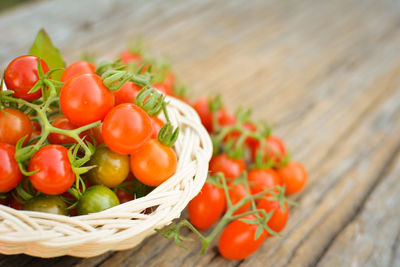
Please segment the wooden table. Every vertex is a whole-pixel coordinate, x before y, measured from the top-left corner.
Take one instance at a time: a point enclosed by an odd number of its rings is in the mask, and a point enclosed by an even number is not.
[[[176,73],[189,85],[192,96],[222,94],[228,108],[232,110],[240,105],[253,107],[255,117],[267,119],[275,128],[275,133],[285,139],[294,159],[304,162],[310,172],[307,189],[293,198],[300,204],[292,210],[291,217],[282,237],[269,238],[254,255],[243,261],[227,261],[219,256],[214,245],[203,258],[199,255],[200,242],[188,243],[189,249],[185,250],[156,234],[132,250],[110,253],[87,259],[68,257],[41,259],[24,255],[0,256],[0,265],[5,266],[155,266],[303,266],[311,265],[330,266],[400,266],[400,53],[400,5],[398,1],[312,1],[308,0],[240,1],[127,1],[90,0],[86,1],[38,1],[0,14],[0,65],[2,69],[13,57],[27,52],[36,32],[44,26],[69,63],[78,58],[84,50],[113,58],[130,41],[141,36],[153,54],[166,54],[170,58]]]

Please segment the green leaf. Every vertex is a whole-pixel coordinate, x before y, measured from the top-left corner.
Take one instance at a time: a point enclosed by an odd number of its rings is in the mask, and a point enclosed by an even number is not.
[[[60,52],[53,44],[50,38],[44,29],[41,29],[38,33],[32,46],[29,52],[30,55],[36,56],[42,59],[46,62],[50,69],[60,68],[64,68],[65,64],[62,57]],[[52,76],[52,78],[59,81],[62,75],[62,71],[56,71]]]

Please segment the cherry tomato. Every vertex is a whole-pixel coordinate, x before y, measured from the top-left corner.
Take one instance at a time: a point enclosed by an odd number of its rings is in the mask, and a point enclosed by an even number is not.
[[[29,120],[30,119],[32,126],[32,131],[39,131],[39,132],[41,131],[41,127],[40,125],[36,120],[32,120],[33,115],[32,117],[32,115],[28,115]]]
[[[124,103],[113,108],[107,115],[104,120],[102,128],[102,132],[105,143],[110,149],[119,154],[130,154],[134,153],[143,147],[150,138],[153,130],[151,121],[149,115],[141,108],[134,104]]]
[[[86,191],[78,202],[77,206],[77,210],[79,215],[84,215],[86,214],[99,212],[110,208],[119,205],[120,203],[117,196],[112,190],[107,187],[103,185],[95,185],[86,189]]]
[[[65,82],[71,78],[78,75],[88,73],[92,73],[93,75],[96,71],[96,66],[89,62],[85,61],[77,61],[68,66],[64,71],[61,77],[61,81],[64,82]]]
[[[67,207],[65,203],[59,196],[49,195],[40,195],[38,196],[33,198],[28,201],[23,205],[23,209],[26,210],[32,211],[36,211],[48,213],[64,215],[68,215]]]
[[[275,136],[270,136],[265,138],[264,156],[263,160],[264,162],[268,159],[273,159],[275,163],[279,163],[282,157],[286,156],[286,150],[283,141],[279,138]],[[256,156],[257,150],[260,149],[260,145],[257,141],[252,143],[251,150],[252,160],[254,161]]]
[[[129,81],[128,81],[118,90],[114,92],[113,93],[113,94],[115,98],[115,105],[118,105],[124,103],[134,103],[137,95],[140,92],[141,88],[134,83]]]
[[[32,143],[29,144],[35,144],[39,141],[36,139],[36,138],[40,137],[41,136],[41,132],[39,131],[33,131],[30,137],[29,142],[30,142]],[[35,139],[37,140],[32,142],[31,141]]]
[[[61,89],[60,96],[60,106],[63,113],[68,120],[75,125],[81,126],[101,120],[103,120],[107,113],[111,110],[114,105],[114,96],[104,85],[101,78],[95,74],[83,74],[74,77],[68,80]]]
[[[152,124],[153,130],[151,138],[156,139],[158,138],[158,134],[160,130],[164,125],[165,123],[159,118],[155,116],[150,116],[150,117]]]
[[[208,100],[205,98],[200,98],[193,104],[193,108],[197,111],[202,122],[202,123],[209,133],[213,132],[212,112],[210,111],[209,104]],[[229,114],[223,106],[217,113],[217,115],[218,121],[220,125],[225,126],[234,124],[236,120],[235,117]]]
[[[64,147],[60,145],[49,145],[41,148],[34,154],[30,160],[28,170],[30,172],[38,170],[38,172],[30,176],[29,178],[34,188],[43,193],[50,195],[62,194],[70,188],[75,181],[75,176],[68,158],[68,150]]]
[[[231,201],[233,205],[237,204],[240,201],[247,196],[246,187],[242,184],[235,184],[233,181],[232,183],[228,183],[228,186],[229,190],[228,190]],[[245,203],[242,206],[234,212],[233,215],[236,215],[244,213],[244,212],[248,211],[251,206],[251,202],[249,201]]]
[[[116,189],[115,193],[119,200],[120,204],[128,202],[135,199],[135,197],[130,193],[123,189],[119,188]]]
[[[245,160],[241,159],[233,159],[229,157],[225,154],[220,154],[216,156],[213,156],[209,164],[209,170],[211,171],[211,175],[215,175],[216,173],[221,172],[225,175],[225,178],[229,179],[233,179],[239,177],[243,172],[246,168]]]
[[[303,189],[307,181],[307,172],[305,168],[301,163],[297,162],[289,162],[287,165],[281,168],[277,169],[278,174],[281,180],[281,183],[286,186],[286,194],[293,194]]]
[[[39,78],[37,68],[37,66],[39,59],[38,57],[28,55],[24,55],[16,58],[10,62],[5,71],[4,76],[4,81],[6,85],[7,89],[14,91],[13,95],[14,97],[23,99],[27,101],[32,101],[40,98],[42,94],[41,89],[35,92],[30,94],[28,93],[37,82],[38,82]],[[49,69],[48,65],[41,59],[41,65],[43,73],[47,73]]]
[[[5,108],[3,111],[6,113],[0,112],[0,142],[15,145],[22,137],[26,136],[24,143],[25,145],[29,141],[32,130],[32,125],[29,117],[22,112],[16,109],[9,108]]]
[[[280,178],[276,171],[270,168],[265,168],[267,169],[254,169],[249,171],[248,174],[248,180],[250,188],[252,194],[256,194],[266,190],[280,185]]]
[[[129,162],[129,157],[125,155],[118,154],[112,151],[106,146],[99,146],[92,157],[88,163],[89,166],[96,166],[87,173],[87,177],[92,184],[102,184],[106,186],[111,188],[116,186],[122,183],[127,177],[130,171]]]
[[[14,157],[15,153],[15,147],[12,145],[0,143],[0,193],[8,192],[17,186],[22,179],[22,175],[19,169],[18,164]]]
[[[93,137],[96,142],[97,146],[104,144],[104,140],[102,134],[102,125],[100,125],[95,127],[94,127],[89,130],[89,134]],[[90,137],[89,141],[92,141]]]
[[[56,133],[50,133],[48,136],[48,141],[52,144],[60,144],[58,145],[77,143],[77,141],[71,137],[62,134]],[[70,122],[67,118],[63,117],[59,117],[50,124],[56,128],[67,130],[73,130],[79,127],[75,125]],[[84,138],[87,133],[88,132],[82,132],[79,136],[80,138]]]
[[[10,207],[15,209],[18,210],[22,210],[24,205],[24,204],[19,202],[15,197],[11,197],[11,199],[9,205]]]
[[[232,140],[235,141],[241,136],[241,133],[238,131],[232,131],[232,132],[225,136],[224,141]],[[252,123],[248,122],[244,122],[242,125],[243,128],[252,132],[256,132],[257,130],[257,126]],[[257,145],[257,140],[253,138],[249,137],[247,137],[245,141],[245,144],[249,147],[253,147],[251,146]]]
[[[284,228],[286,224],[289,217],[289,207],[286,202],[285,204],[284,202],[284,211],[281,207],[279,201],[275,200],[271,201],[267,199],[261,199],[257,206],[257,209],[264,209],[268,214],[272,211],[274,212],[268,221],[267,224],[273,231],[278,232],[282,231]]]
[[[120,57],[124,65],[128,63],[139,61],[142,59],[142,55],[138,54],[139,53],[134,53],[130,51],[126,50],[126,51],[121,52]]]
[[[131,170],[134,176],[141,182],[146,185],[151,186],[157,186],[169,178],[175,173],[177,165],[177,158],[175,153],[170,147],[163,145],[157,140],[152,139],[146,143],[141,150],[131,155],[130,162]]]
[[[219,241],[218,248],[221,255],[225,258],[233,260],[239,260],[243,259],[247,257],[256,251],[261,245],[268,235],[264,229],[258,239],[255,239],[255,235],[258,225],[254,224],[248,224],[238,219],[232,222],[226,227],[221,236]],[[255,215],[249,215],[241,218],[245,219],[255,219]]]
[[[172,95],[173,91],[172,87],[167,84],[163,82],[159,83],[156,83],[152,84],[152,87],[163,93],[168,95]]]
[[[188,213],[190,222],[198,229],[203,230],[207,229],[213,225],[222,215],[225,209],[226,203],[225,196],[223,188],[219,188],[210,183],[205,183],[198,195],[191,200],[188,205]]]

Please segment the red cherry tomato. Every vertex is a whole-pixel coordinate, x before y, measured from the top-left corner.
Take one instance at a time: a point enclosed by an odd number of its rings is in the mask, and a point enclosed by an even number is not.
[[[225,209],[226,203],[225,196],[223,188],[219,188],[210,183],[205,183],[198,195],[189,202],[188,207],[188,213],[190,222],[198,229],[203,230],[207,229],[213,225],[221,216]]]
[[[156,139],[158,138],[158,134],[160,130],[164,125],[165,123],[159,118],[155,116],[150,116],[152,123],[153,130],[151,138]]]
[[[270,136],[265,139],[265,140],[264,155],[263,161],[265,161],[269,159],[273,159],[275,163],[279,163],[282,157],[286,156],[286,150],[283,141],[279,138],[275,136]],[[254,161],[256,156],[257,150],[260,149],[260,145],[257,141],[253,143],[252,142],[251,150],[252,160]]]
[[[175,153],[170,147],[163,145],[158,141],[154,139],[151,139],[137,152],[131,155],[130,162],[131,171],[136,178],[141,182],[146,185],[151,186],[157,186],[172,176],[176,172],[177,162],[177,158]]]
[[[221,255],[225,258],[233,260],[240,260],[246,258],[257,250],[268,235],[264,229],[258,239],[255,239],[255,234],[258,226],[255,224],[248,224],[238,219],[232,222],[226,227],[221,236],[219,241],[218,248]],[[249,215],[242,218],[244,219],[255,219],[255,215]]]
[[[114,105],[114,96],[104,85],[101,78],[95,74],[83,74],[74,77],[68,80],[61,89],[60,98],[60,106],[63,113],[68,120],[75,125],[81,126],[95,122],[104,119],[105,115],[109,112]]]
[[[135,199],[133,195],[126,191],[122,189],[118,188],[117,188],[116,192],[115,192],[119,200],[120,204],[128,202]]]
[[[12,145],[0,143],[0,193],[4,193],[9,191],[16,187],[22,179],[22,175],[19,169],[18,164],[14,158],[15,152],[15,147]]]
[[[26,55],[15,58],[12,62],[10,62],[5,71],[4,76],[4,81],[8,89],[14,91],[13,96],[19,98],[29,101],[35,100],[41,97],[42,94],[41,89],[35,92],[30,94],[28,93],[37,82],[39,79],[37,68],[39,58],[34,56]],[[41,59],[41,65],[43,73],[47,73],[49,69],[48,65]]]
[[[141,88],[134,83],[128,81],[118,90],[114,92],[113,93],[113,94],[115,98],[115,105],[118,105],[124,103],[134,103],[137,95],[141,89]]]
[[[171,88],[171,91],[175,82],[175,75],[173,73],[169,72],[168,72],[165,77],[164,84],[165,84]]]
[[[130,154],[134,153],[143,147],[150,138],[153,130],[151,121],[149,115],[142,109],[134,104],[124,103],[126,104],[121,104],[113,108],[107,115],[104,120],[102,128],[102,132],[105,143],[110,149],[119,154]]]
[[[122,61],[123,64],[131,63],[132,62],[139,61],[143,58],[142,57],[140,54],[131,52],[131,51],[126,50],[126,51],[121,52],[120,57]]]
[[[62,134],[56,133],[51,133],[48,135],[48,139],[51,144],[60,144],[58,145],[77,143],[77,141],[71,137]],[[68,119],[64,117],[60,117],[55,120],[50,124],[55,127],[60,129],[69,130],[73,130],[77,128],[79,128],[78,127],[71,123]],[[79,138],[84,138],[87,134],[86,132],[82,132],[79,136],[81,137]]]
[[[90,73],[94,74],[96,71],[96,66],[89,62],[85,61],[77,61],[79,62],[75,62],[68,66],[64,71],[61,77],[61,81],[64,82],[68,80],[73,77],[81,74]]]
[[[286,224],[289,217],[289,207],[286,202],[285,204],[284,202],[284,211],[281,207],[279,201],[275,200],[271,201],[267,199],[261,199],[257,206],[257,209],[263,209],[268,213],[273,212],[272,216],[270,218],[267,223],[267,224],[273,231],[278,232],[282,231],[284,228]]]
[[[224,141],[232,140],[235,141],[241,136],[241,133],[238,131],[232,131],[232,132],[225,136]],[[242,125],[243,128],[252,132],[256,132],[257,130],[257,126],[252,123],[248,122],[244,122]],[[245,144],[249,147],[256,145],[257,145],[257,140],[253,138],[249,137],[247,137],[245,141]]]
[[[19,202],[16,198],[12,197],[11,198],[9,205],[10,207],[15,209],[18,210],[22,210],[24,205],[24,204]]]
[[[243,159],[233,159],[229,157],[225,154],[220,154],[216,156],[213,156],[209,164],[209,170],[211,171],[211,175],[214,175],[218,173],[218,172],[222,172],[225,176],[225,178],[229,179],[233,179],[239,177],[246,168],[246,165]]]
[[[246,188],[243,184],[239,184],[229,183],[228,186],[229,190],[229,194],[232,204],[234,205],[236,204],[244,198],[247,196]],[[251,206],[251,202],[249,201],[245,203],[242,206],[234,212],[233,215],[236,215],[241,214],[247,211],[248,211]]]
[[[30,172],[37,170],[39,171],[29,177],[29,178],[34,188],[43,193],[50,195],[62,194],[70,188],[75,181],[75,175],[72,170],[68,157],[68,151],[65,147],[58,145],[49,145],[41,148],[34,154],[30,160],[28,168]]]
[[[29,117],[22,112],[16,109],[9,108],[5,108],[3,111],[6,113],[0,112],[0,142],[15,145],[22,137],[26,136],[24,143],[25,145],[29,141],[32,131],[32,125]]]
[[[159,83],[155,83],[151,86],[154,88],[163,93],[168,95],[172,95],[173,91],[172,87],[167,84],[163,82]]]
[[[290,162],[285,166],[277,170],[279,176],[281,180],[281,183],[286,186],[286,194],[293,194],[303,189],[307,181],[307,172],[305,168],[301,163],[297,162]]]
[[[270,168],[266,168],[268,169],[254,169],[249,171],[248,176],[248,180],[250,188],[252,194],[256,194],[266,190],[266,189],[270,189],[280,185],[280,178],[276,171]]]
[[[212,112],[210,111],[209,104],[208,100],[205,98],[200,98],[193,104],[193,108],[197,111],[202,122],[202,123],[209,133],[213,132]],[[229,114],[223,106],[218,112],[217,115],[218,121],[220,125],[225,126],[234,124],[236,120],[235,117]]]

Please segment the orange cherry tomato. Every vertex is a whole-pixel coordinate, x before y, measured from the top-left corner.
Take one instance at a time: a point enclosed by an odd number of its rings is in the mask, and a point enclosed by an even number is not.
[[[151,186],[157,186],[172,176],[176,172],[177,164],[177,158],[175,153],[170,147],[163,145],[157,140],[151,139],[137,152],[131,155],[130,162],[131,171],[136,178],[141,182],[146,185]]]
[[[115,105],[118,105],[124,103],[134,103],[137,95],[140,92],[141,88],[134,83],[129,81],[128,81],[118,90],[114,92],[113,93],[113,94],[115,98]]]
[[[298,192],[303,189],[307,181],[307,172],[305,168],[301,163],[297,162],[289,162],[287,165],[281,168],[277,169],[278,174],[281,180],[281,183],[286,186],[286,194],[293,194]]]
[[[160,130],[164,125],[165,123],[159,118],[155,116],[150,116],[150,118],[152,122],[153,130],[151,138],[156,139],[158,138],[158,134]]]

